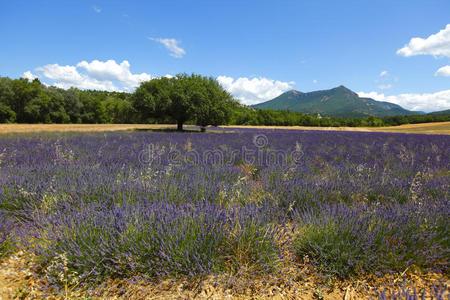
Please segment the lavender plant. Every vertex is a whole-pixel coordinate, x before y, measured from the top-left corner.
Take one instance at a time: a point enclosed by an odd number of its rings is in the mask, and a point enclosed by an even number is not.
[[[37,246],[35,251],[44,269],[54,268],[53,257],[62,255],[66,257],[68,270],[83,279],[92,275],[91,281],[100,281],[104,278],[126,278],[136,274],[152,277],[162,277],[184,275],[201,275],[221,271],[237,267],[235,254],[246,256],[237,262],[244,262],[251,266],[260,263],[267,267],[273,264],[276,253],[274,242],[276,231],[272,227],[268,227],[260,210],[254,207],[243,210],[225,210],[216,205],[206,202],[193,206],[189,204],[177,205],[159,202],[155,204],[122,205],[109,210],[97,204],[88,205],[82,209],[75,211],[71,208],[59,211],[50,215],[44,214],[36,218],[39,227],[35,234]],[[48,276],[47,280],[54,285],[61,282],[60,278]]]
[[[0,137],[1,160],[0,168],[0,246],[9,250],[13,236],[19,247],[36,253],[40,267],[37,271],[38,276],[45,277],[50,285],[61,286],[68,277],[73,278],[72,286],[102,281],[106,278],[128,277],[140,274],[147,278],[222,272],[238,273],[245,269],[252,274],[275,271],[281,258],[277,240],[285,222],[296,223],[300,231],[293,245],[300,260],[307,256],[312,264],[327,274],[343,277],[364,272],[383,272],[403,270],[412,264],[424,269],[448,273],[449,250],[448,237],[450,139],[446,136],[403,134],[245,129],[219,130],[204,134],[159,132],[61,133],[37,135],[13,135]]]
[[[428,202],[420,203],[410,202],[406,204],[395,204],[388,206],[369,206],[365,204],[355,205],[351,207],[344,204],[334,205],[324,205],[320,211],[310,210],[299,215],[298,220],[302,229],[295,242],[296,253],[301,258],[308,256],[316,267],[327,274],[344,278],[361,272],[400,272],[413,264],[417,267],[443,272],[448,272],[449,248],[449,223],[448,212],[450,208],[447,199],[437,203]]]
[[[5,215],[6,214],[0,212],[0,258],[5,256],[11,252],[14,248],[14,244],[11,237],[13,229],[13,224],[12,220]]]

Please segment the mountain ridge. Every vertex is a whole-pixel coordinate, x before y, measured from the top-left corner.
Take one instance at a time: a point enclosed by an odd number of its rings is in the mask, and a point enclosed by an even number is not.
[[[302,113],[314,114],[324,116],[353,117],[358,118],[371,116],[380,117],[400,115],[405,115],[420,114],[420,112],[409,111],[396,104],[382,101],[377,101],[371,98],[361,97],[356,93],[341,84],[340,86],[326,90],[319,90],[305,93],[295,90],[290,90],[268,101],[254,105],[253,107],[261,109],[286,110]]]

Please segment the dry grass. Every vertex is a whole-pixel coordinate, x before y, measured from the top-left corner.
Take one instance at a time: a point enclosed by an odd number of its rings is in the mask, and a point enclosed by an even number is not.
[[[0,261],[0,299],[52,299],[56,300],[75,299],[128,299],[132,300],[151,299],[265,299],[302,299],[306,300],[321,299],[327,300],[342,299],[346,300],[369,299],[376,299],[376,289],[384,290],[388,287],[396,289],[403,286],[409,287],[412,283],[420,291],[425,288],[429,297],[430,285],[449,284],[449,278],[446,274],[423,273],[410,268],[400,274],[384,275],[380,277],[372,275],[361,276],[356,279],[351,279],[344,281],[329,281],[320,276],[312,267],[303,264],[299,265],[292,263],[283,267],[281,271],[261,277],[255,276],[247,276],[239,277],[229,274],[213,275],[201,277],[186,277],[182,276],[161,281],[148,282],[137,279],[134,281],[121,279],[105,280],[102,286],[95,287],[89,291],[85,289],[69,291],[67,299],[64,293],[57,295],[50,290],[45,293],[39,289],[40,284],[45,282],[35,277],[32,271],[35,267],[32,254],[21,251]],[[449,292],[448,288],[444,293],[443,299],[447,299]]]
[[[411,124],[381,128],[375,128],[375,131],[402,132],[409,133],[416,133],[439,134],[450,134],[450,122],[439,122],[435,123],[429,123]]]
[[[105,280],[102,285],[90,289],[82,288],[78,290],[69,287],[67,298],[63,293],[58,295],[51,290],[43,291],[39,288],[41,283],[45,283],[43,279],[36,278],[33,272],[36,268],[34,254],[21,251],[0,260],[0,300],[27,299],[73,300],[78,299],[128,299],[132,300],[151,299],[237,299],[298,299],[311,300],[318,299],[329,300],[342,299],[347,300],[370,299],[377,299],[375,291],[388,289],[397,290],[401,287],[407,287],[415,286],[420,293],[424,288],[427,292],[426,299],[430,299],[430,286],[442,283],[448,286],[450,282],[447,274],[423,273],[418,268],[410,267],[403,272],[378,276],[371,274],[361,275],[356,278],[340,281],[320,276],[315,269],[306,262],[301,263],[297,261],[289,246],[280,246],[283,242],[292,238],[297,231],[293,233],[291,227],[287,224],[286,230],[283,230],[278,243],[286,260],[282,263],[278,272],[256,275],[249,273],[222,274],[197,277],[180,276],[159,281],[144,281],[137,278],[129,280],[123,279],[113,279]],[[447,287],[441,299],[446,299],[450,295]]]
[[[175,129],[177,127],[174,125],[160,124],[0,124],[0,133],[17,133],[40,132],[62,132],[77,131],[84,132],[107,131],[131,130],[134,129],[160,129],[171,128]]]
[[[409,124],[397,126],[383,127],[319,127],[297,126],[223,126],[221,127],[238,128],[256,128],[279,129],[306,130],[350,131],[371,132],[383,132],[406,133],[436,134],[450,134],[450,122],[438,122],[434,123]]]
[[[64,132],[75,131],[84,132],[107,131],[133,130],[136,129],[175,129],[177,125],[165,124],[0,124],[0,134],[7,133],[52,132]],[[344,131],[380,132],[414,133],[431,134],[445,134],[450,135],[450,122],[440,122],[438,123],[430,123],[412,124],[388,127],[318,127],[296,126],[221,126],[225,128],[255,128],[278,129],[305,130],[321,130]]]

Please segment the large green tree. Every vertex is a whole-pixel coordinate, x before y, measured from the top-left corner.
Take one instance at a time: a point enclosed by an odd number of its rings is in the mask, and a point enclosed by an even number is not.
[[[15,121],[16,117],[16,115],[14,111],[7,105],[2,102],[0,102],[0,123],[11,123]]]
[[[183,124],[189,121],[195,123],[203,128],[208,125],[217,125],[226,123],[230,119],[232,106],[234,102],[231,95],[223,89],[221,85],[214,78],[193,74],[189,75],[185,74],[179,74],[174,77],[169,78],[163,77],[144,82],[137,88],[131,99],[133,107],[139,116],[141,122],[148,122],[151,120],[163,121],[168,119],[177,123],[177,130],[183,130]]]
[[[14,92],[12,96],[9,100],[9,105],[16,114],[17,122],[22,123],[28,121],[26,117],[25,108],[29,102],[40,94],[43,88],[41,84],[37,78],[31,82],[24,78],[16,79],[11,81],[11,88]]]

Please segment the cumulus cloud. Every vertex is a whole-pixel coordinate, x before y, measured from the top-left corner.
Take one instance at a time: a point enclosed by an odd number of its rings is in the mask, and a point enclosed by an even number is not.
[[[414,94],[403,94],[397,95],[387,96],[382,93],[372,92],[367,93],[365,92],[358,92],[359,97],[363,97],[372,98],[379,101],[384,101],[394,103],[399,105],[409,110],[430,112],[448,109],[450,108],[450,90],[445,90],[438,92],[434,93]]]
[[[93,10],[97,13],[100,13],[102,11],[101,8],[97,7],[98,6],[93,6]]]
[[[379,85],[378,88],[383,90],[384,89],[389,89],[393,87],[391,84],[381,84],[383,85]]]
[[[118,81],[129,87],[133,88],[138,86],[140,82],[147,81],[151,79],[150,75],[145,73],[137,74],[132,74],[130,70],[130,66],[129,61],[125,60],[118,64],[113,60],[109,60],[105,62],[95,60],[90,63],[86,61],[83,61],[77,64],[77,67],[81,68],[85,70],[88,76],[102,81]]]
[[[172,38],[155,38],[149,37],[150,40],[155,41],[162,44],[166,48],[170,51],[169,55],[176,58],[182,58],[186,53],[184,49],[179,46],[180,41],[177,40]]]
[[[140,82],[149,80],[153,77],[147,73],[135,74],[131,73],[129,62],[125,60],[118,64],[113,60],[109,60],[105,62],[95,60],[91,62],[83,61],[74,66],[70,65],[63,66],[56,64],[50,64],[34,69],[39,72],[39,77],[53,81],[53,85],[63,88],[75,87],[82,89],[91,89],[113,91],[131,91],[140,84]]]
[[[448,66],[441,67],[440,70],[439,68],[435,74],[435,76],[444,76],[449,77],[450,75],[450,65],[446,65]]]
[[[273,80],[261,77],[251,79],[243,77],[244,78],[233,79],[232,77],[222,76],[218,76],[217,79],[220,84],[237,99],[241,100],[242,103],[248,105],[256,104],[262,102],[275,98],[284,92],[292,88],[292,87],[295,82],[285,82]]]
[[[82,89],[92,89],[101,90],[116,91],[119,89],[110,81],[101,81],[83,74],[80,74],[75,66],[65,65],[67,66],[61,66],[57,64],[49,64],[44,66],[36,68],[36,72],[37,71],[41,72],[43,77],[52,80],[54,85],[61,88],[67,88],[74,87]]]
[[[37,78],[39,77],[33,74],[32,73],[31,71],[27,71],[23,73],[21,77],[24,78],[28,79],[28,80],[32,81]]]
[[[422,38],[416,37],[411,39],[409,43],[402,48],[397,51],[397,54],[408,57],[418,55],[432,55],[437,57],[442,56],[450,57],[450,23],[446,27],[435,34],[433,34],[426,38]]]
[[[61,66],[57,64],[49,64],[44,66],[36,68],[36,71],[40,71],[42,72],[44,77],[54,80],[67,82],[78,81],[82,80],[82,76],[77,71],[75,66],[65,65],[67,66]]]
[[[388,72],[389,71],[385,70],[381,72],[379,76],[382,77],[386,76],[388,73]]]

